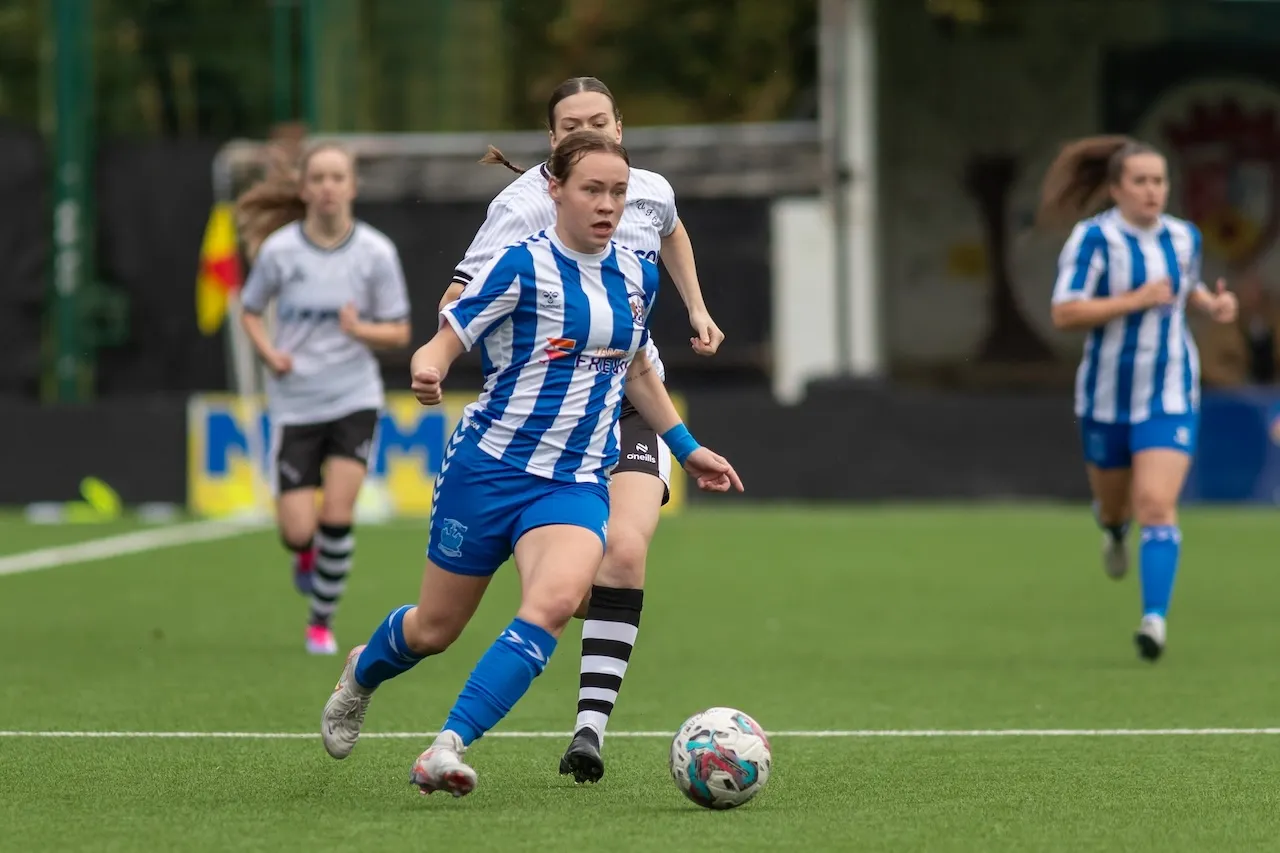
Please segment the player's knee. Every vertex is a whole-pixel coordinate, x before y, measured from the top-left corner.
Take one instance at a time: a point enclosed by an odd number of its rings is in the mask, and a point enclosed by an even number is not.
[[[418,607],[408,613],[402,624],[406,644],[413,653],[424,656],[442,653],[459,637],[466,623],[456,624],[454,620],[433,618]]]
[[[597,576],[597,585],[624,588],[643,588],[649,540],[643,533],[619,525],[609,530],[604,558]]]
[[[1133,497],[1134,513],[1139,524],[1145,526],[1175,524],[1177,519],[1176,496],[1170,496],[1158,490],[1140,488],[1136,488]]]
[[[306,548],[313,540],[316,530],[316,526],[308,521],[304,520],[291,520],[281,517],[279,525],[279,532],[283,545],[290,551],[300,551]]]
[[[579,589],[561,589],[559,590],[547,590],[523,603],[518,614],[521,618],[546,630],[554,636],[559,636],[570,620],[584,603],[584,597]]]

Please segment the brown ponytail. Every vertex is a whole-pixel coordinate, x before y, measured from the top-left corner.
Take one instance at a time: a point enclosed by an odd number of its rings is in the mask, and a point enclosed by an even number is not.
[[[488,145],[486,153],[479,161],[481,163],[495,165],[499,164],[504,166],[516,174],[523,174],[525,169],[513,163],[507,159],[499,149],[492,145]]]
[[[1040,203],[1037,213],[1037,225],[1050,228],[1066,227],[1105,208],[1109,201],[1109,187],[1119,182],[1127,159],[1138,154],[1159,153],[1154,147],[1122,135],[1085,137],[1065,144],[1047,171],[1042,185]]]

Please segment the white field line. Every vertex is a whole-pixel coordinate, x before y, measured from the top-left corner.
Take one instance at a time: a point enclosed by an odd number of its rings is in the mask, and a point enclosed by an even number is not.
[[[1150,737],[1240,736],[1280,736],[1280,728],[1153,728],[1149,729],[983,729],[971,730],[953,729],[785,730],[766,732],[771,737],[796,738],[939,738]],[[0,731],[0,738],[165,739],[228,739],[307,740],[319,738],[319,733],[228,731],[217,732],[71,731]],[[567,731],[495,731],[487,734],[485,738],[566,739],[573,735]],[[361,739],[401,739],[432,740],[439,732],[368,732],[361,735]],[[609,738],[672,738],[675,731],[610,731]]]
[[[241,521],[201,521],[116,535],[70,545],[44,548],[0,557],[0,576],[31,572],[156,550],[165,548],[221,540],[266,529],[262,523]]]

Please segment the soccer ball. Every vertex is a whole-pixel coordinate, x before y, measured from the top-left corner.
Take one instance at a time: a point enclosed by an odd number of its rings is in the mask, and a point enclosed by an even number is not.
[[[751,800],[767,783],[771,768],[771,748],[766,734],[756,721],[742,711],[725,707],[714,707],[692,715],[679,729],[672,742],[670,752],[670,771],[677,786],[690,800],[706,808],[720,810],[741,806]]]

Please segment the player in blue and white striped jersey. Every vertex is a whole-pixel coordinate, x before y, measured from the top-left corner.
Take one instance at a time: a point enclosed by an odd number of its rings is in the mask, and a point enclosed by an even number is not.
[[[574,734],[558,766],[561,774],[572,774],[576,782],[598,781],[604,773],[602,750],[605,731],[620,691],[638,635],[644,599],[648,550],[659,523],[661,507],[669,500],[670,454],[657,433],[625,399],[620,422],[623,453],[610,481],[611,509],[609,542],[588,602],[577,612],[583,619],[579,689]],[[677,212],[674,192],[666,178],[654,172],[632,167],[626,205],[618,225],[617,241],[648,261],[661,259],[689,312],[689,321],[696,334],[690,341],[695,353],[713,356],[724,337],[707,312],[700,289],[691,241]],[[548,169],[545,163],[525,171],[514,165],[492,146],[482,162],[499,163],[521,175],[491,201],[485,221],[468,248],[441,303],[442,307],[455,299],[471,278],[503,248],[553,224],[556,207],[548,193]],[[559,84],[548,98],[546,120],[551,146],[575,130],[590,129],[622,142],[621,113],[607,85],[592,77],[574,77]],[[665,382],[665,373],[656,345],[650,339],[645,354]]]
[[[657,268],[612,240],[627,195],[628,163],[624,148],[601,134],[586,131],[564,137],[548,163],[557,215],[553,226],[504,250],[479,271],[457,302],[443,308],[441,330],[411,359],[412,389],[425,406],[440,402],[442,380],[461,353],[480,344],[485,356],[485,390],[467,410],[448,445],[433,499],[427,563],[417,606],[404,605],[382,621],[366,645],[353,650],[322,716],[322,739],[333,757],[345,758],[355,746],[373,690],[430,655],[444,651],[460,634],[478,606],[494,572],[514,553],[523,599],[514,620],[474,668],[438,737],[414,764],[409,778],[424,793],[443,790],[460,797],[475,788],[477,773],[461,760],[466,748],[508,714],[547,663],[566,624],[588,592],[604,552],[609,516],[609,473],[619,459],[618,422],[624,390],[704,491],[743,489],[731,465],[692,439],[644,352],[649,314],[657,291]]]
[[[1058,328],[1088,330],[1076,383],[1075,413],[1079,421],[1097,521],[1104,530],[1104,568],[1116,580],[1127,573],[1126,535],[1132,510],[1141,529],[1140,562],[1143,617],[1134,638],[1141,656],[1154,662],[1164,650],[1167,634],[1166,620],[1180,554],[1181,533],[1177,523],[1177,504],[1197,443],[1200,370],[1197,351],[1187,325],[1186,308],[1193,307],[1221,323],[1234,323],[1238,304],[1221,279],[1212,292],[1201,282],[1202,240],[1196,225],[1164,213],[1169,193],[1165,158],[1152,147],[1121,136],[1083,139],[1065,147],[1046,175],[1041,218],[1063,220],[1094,209],[1106,193],[1113,206],[1076,224],[1061,253],[1052,302],[1053,322]]]

